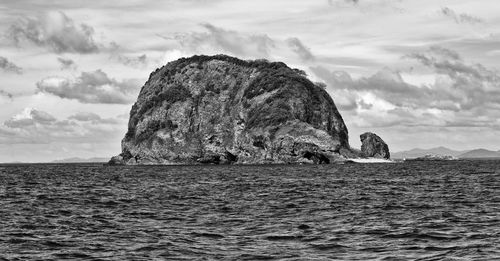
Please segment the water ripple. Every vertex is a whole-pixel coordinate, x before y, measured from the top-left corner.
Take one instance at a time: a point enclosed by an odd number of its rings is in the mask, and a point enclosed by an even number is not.
[[[388,164],[301,166],[137,166],[111,167],[92,164],[57,164],[1,165],[0,176],[0,260],[241,260],[492,260],[500,258],[500,161],[459,161],[452,162]]]

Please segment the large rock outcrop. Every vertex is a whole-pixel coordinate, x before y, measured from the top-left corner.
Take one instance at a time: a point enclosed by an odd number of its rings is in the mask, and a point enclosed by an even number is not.
[[[367,132],[360,135],[361,142],[362,144],[361,148],[361,152],[362,156],[366,157],[381,158],[389,159],[390,158],[390,154],[388,146],[379,136],[375,134],[370,132]]]
[[[348,142],[348,132],[343,120],[329,94],[321,87],[316,85],[306,78],[305,73],[297,69],[292,69],[280,62],[269,62],[264,60],[246,61],[223,55],[214,56],[194,56],[173,61],[153,72],[141,90],[137,101],[131,109],[128,130],[122,141],[122,153],[109,163],[142,164],[246,163],[329,163],[351,152]]]

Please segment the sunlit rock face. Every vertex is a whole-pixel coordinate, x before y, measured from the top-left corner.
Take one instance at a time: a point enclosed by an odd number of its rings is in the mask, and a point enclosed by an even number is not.
[[[131,108],[128,131],[122,141],[122,153],[112,159],[111,163],[120,164],[184,164],[207,163],[223,164],[234,163],[250,164],[273,163],[329,163],[342,158],[351,151],[348,142],[348,131],[332,99],[324,89],[307,79],[304,72],[290,68],[282,62],[269,62],[264,60],[246,61],[223,55],[214,56],[195,56],[174,61],[154,71],[142,88],[136,103]]]
[[[390,154],[388,146],[379,136],[373,133],[369,132],[366,133],[362,134],[361,133],[360,138],[362,143],[361,150],[361,155],[365,157],[382,158],[388,159],[390,158]]]

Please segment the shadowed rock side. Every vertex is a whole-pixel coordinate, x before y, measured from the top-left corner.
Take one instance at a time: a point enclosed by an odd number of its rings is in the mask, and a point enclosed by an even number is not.
[[[246,61],[223,55],[214,56],[195,56],[174,61],[153,72],[141,90],[137,101],[131,109],[128,130],[122,142],[122,153],[111,160],[110,164],[182,164],[205,163],[225,164],[230,163],[329,163],[351,153],[348,141],[348,132],[343,120],[329,94],[321,87],[314,84],[305,77],[305,73],[297,69],[292,69],[280,62],[269,62],[264,60]]]
[[[389,159],[390,158],[390,154],[388,146],[379,136],[373,133],[368,132],[361,135],[360,134],[361,143],[362,141],[361,152],[362,156],[366,157],[381,158]]]

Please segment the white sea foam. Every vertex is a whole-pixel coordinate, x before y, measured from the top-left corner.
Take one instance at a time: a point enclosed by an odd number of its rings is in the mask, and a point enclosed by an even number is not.
[[[397,163],[394,161],[389,159],[371,158],[355,158],[351,159],[348,159],[347,162],[360,163]]]

